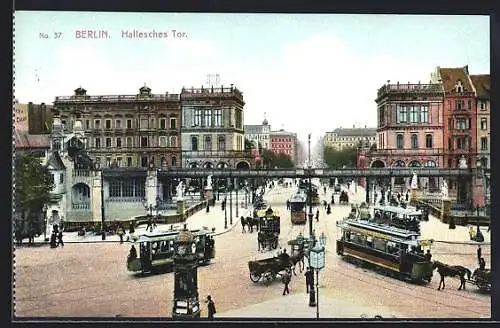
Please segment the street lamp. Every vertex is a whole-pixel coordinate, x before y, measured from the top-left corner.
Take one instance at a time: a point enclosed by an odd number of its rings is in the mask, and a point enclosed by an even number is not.
[[[101,233],[102,241],[106,239],[104,222],[105,220],[105,214],[104,193],[103,172],[100,166],[100,162],[96,162],[95,167],[98,172],[99,170],[100,178],[100,184],[101,188],[100,188],[101,208]]]
[[[47,242],[49,240],[46,235],[47,225],[47,212],[48,208],[47,204],[45,204],[43,205],[44,225],[44,241]]]
[[[317,245],[310,250],[310,267],[316,271],[316,318],[319,318],[319,271],[325,267],[325,247]],[[326,243],[326,236],[323,240],[324,243]],[[320,242],[321,245],[321,239]]]
[[[228,185],[229,192],[230,208],[229,206],[230,214],[230,225],[232,225],[233,216],[232,211],[232,187],[233,189],[231,178],[229,181],[229,187]]]

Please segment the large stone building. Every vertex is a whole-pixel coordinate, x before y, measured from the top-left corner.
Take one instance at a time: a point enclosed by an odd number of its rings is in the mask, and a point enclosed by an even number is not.
[[[270,150],[276,154],[283,153],[291,157],[292,161],[297,165],[297,134],[292,132],[285,131],[284,129],[281,129],[277,131],[271,131],[270,136]]]
[[[371,153],[370,166],[375,167],[395,166],[399,167],[442,166],[443,114],[443,92],[442,87],[439,83],[433,84],[397,84],[385,84],[378,91],[376,100],[378,125],[377,130],[377,150]],[[434,179],[427,179],[421,178],[418,182],[430,188],[437,188],[438,182]],[[409,186],[409,179],[397,178],[394,183],[403,187]]]
[[[244,101],[242,92],[232,85],[228,87],[192,88],[188,89],[183,88],[181,93],[182,111],[182,126],[181,130],[182,138],[183,167],[203,167],[207,168],[216,167],[248,168],[253,166],[253,160],[251,152],[244,149]]]
[[[353,126],[353,128],[344,128],[340,127],[331,132],[327,132],[323,138],[323,146],[332,148],[337,150],[341,150],[347,148],[358,148],[359,146],[363,146],[367,144],[372,145],[376,143],[376,135],[377,133],[376,128],[367,128],[366,126],[363,128]]]
[[[111,95],[89,96],[84,88],[77,88],[74,95],[56,97],[54,104],[54,113],[59,116],[64,130],[71,131],[76,120],[81,120],[84,136],[83,141],[92,160],[105,167],[113,166],[124,167],[147,167],[152,163],[157,167],[180,167],[182,158],[180,140],[181,113],[180,98],[178,94],[152,94],[150,88],[145,86],[139,89],[139,95]]]
[[[261,125],[245,125],[244,128],[245,139],[247,139],[253,143],[254,149],[258,149],[260,144],[261,149],[270,149],[270,139],[271,127],[268,123],[267,119],[264,119]]]

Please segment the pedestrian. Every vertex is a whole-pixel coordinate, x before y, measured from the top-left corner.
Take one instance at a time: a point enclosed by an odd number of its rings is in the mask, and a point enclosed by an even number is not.
[[[479,269],[481,270],[485,270],[485,261],[483,257],[482,256],[479,260]]]
[[[332,193],[331,200],[331,204],[334,205],[335,203],[334,196]]]
[[[328,203],[326,202],[328,201],[324,200],[323,204],[326,211]]]
[[[316,214],[316,221],[319,222],[319,209],[317,209]]]
[[[116,232],[120,239],[120,244],[123,244],[123,237],[125,233],[123,226],[120,224],[117,229],[117,232]]]
[[[242,228],[242,233],[246,232],[245,227],[245,220],[244,216],[241,216],[240,219],[241,224]]]
[[[151,232],[153,228],[152,224],[152,220],[151,216],[148,216],[147,226],[146,227],[146,231],[148,231],[148,229],[151,229]]]
[[[306,293],[309,293],[310,288],[313,288],[314,282],[314,273],[309,266],[307,269],[304,275],[306,279]]]
[[[407,191],[405,197],[405,201],[408,202],[409,198],[409,191]]]
[[[56,247],[57,246],[60,244],[63,248],[64,244],[63,240],[62,237],[63,239],[63,234],[62,229],[60,229],[57,236],[57,243]]]
[[[283,295],[288,294],[289,294],[289,284],[291,280],[291,273],[289,268],[287,268],[284,275],[283,276],[282,281],[284,285]]]
[[[206,213],[209,213],[209,204],[207,201],[206,208]]]
[[[157,221],[158,215],[154,216],[153,215],[152,222],[153,228],[156,228],[157,226]]]
[[[477,252],[477,256],[478,262],[480,265],[481,261],[480,260],[482,256],[482,252],[481,245],[478,245]]]
[[[214,318],[215,313],[216,315],[216,310],[215,305],[210,295],[208,295],[207,298],[208,299],[204,302],[208,303],[207,305],[208,315],[208,319],[213,320]]]
[[[326,213],[327,215],[331,214],[331,208],[329,203],[327,206]]]

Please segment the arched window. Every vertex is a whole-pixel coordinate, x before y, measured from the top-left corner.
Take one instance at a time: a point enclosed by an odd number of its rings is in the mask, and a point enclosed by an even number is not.
[[[413,162],[410,162],[408,166],[411,167],[419,167],[421,166],[420,162],[416,161],[411,161]]]
[[[404,147],[404,138],[403,134],[398,134],[396,138],[397,138],[396,142],[397,146],[397,149],[403,149]]]
[[[405,162],[401,160],[397,160],[394,165],[394,166],[399,167],[405,167]]]
[[[418,149],[418,138],[417,134],[412,134],[411,137],[411,145],[412,149]]]
[[[177,147],[177,137],[175,136],[170,136],[170,142],[169,147]]]
[[[428,160],[427,162],[426,160],[425,166],[428,167],[435,167],[437,166],[436,162],[432,161],[433,160]]]
[[[175,156],[172,156],[171,161],[171,163],[172,167],[176,167],[177,165],[177,160]]]
[[[426,134],[426,148],[433,148],[433,139],[432,134]]]

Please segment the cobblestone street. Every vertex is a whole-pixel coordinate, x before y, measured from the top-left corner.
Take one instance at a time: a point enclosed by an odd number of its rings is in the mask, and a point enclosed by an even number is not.
[[[21,247],[15,251],[15,304],[16,316],[65,317],[75,316],[82,317],[171,317],[174,275],[167,273],[140,277],[127,273],[126,258],[131,244],[107,243],[69,243],[62,248],[51,249],[47,246],[33,247]],[[327,235],[327,252],[326,267],[320,274],[320,317],[372,317],[380,313],[383,317],[414,318],[422,317],[441,318],[489,318],[491,305],[490,295],[480,293],[475,286],[468,284],[466,291],[458,291],[459,279],[446,277],[446,289],[438,292],[439,275],[435,272],[431,284],[422,286],[408,283],[350,264],[339,257],[335,251],[335,241],[337,237],[335,222],[348,214],[350,207],[336,204],[330,216],[321,206],[319,222],[314,221],[314,229]],[[274,256],[276,251],[258,252],[256,233],[242,233],[238,218],[233,217],[234,228],[216,237],[216,256],[212,263],[198,269],[199,300],[203,301],[208,294],[212,295],[217,307],[217,317],[280,317],[284,318],[315,317],[315,308],[308,307],[308,296],[305,292],[305,277],[298,270],[290,285],[290,295],[282,296],[282,285],[279,279],[268,285],[252,282],[249,277],[248,261]],[[432,248],[433,259],[452,264],[459,264],[474,270],[477,266],[476,245],[435,242]],[[292,226],[285,205],[286,199],[292,194],[293,188],[275,187],[264,196],[281,215],[280,246],[287,247],[286,243],[300,232],[307,236],[307,226]],[[429,222],[422,223],[423,234],[438,240],[466,241],[468,237],[467,228],[459,226],[447,235],[448,226],[431,217]],[[208,214],[202,211],[195,214],[193,220],[224,220],[224,215],[218,203]],[[491,265],[489,243],[482,246],[487,266]],[[359,201],[364,200],[364,190],[359,186],[355,197]],[[330,199],[331,191],[326,194],[320,193],[321,200]],[[206,307],[203,302],[201,317],[207,317]],[[488,242],[489,233],[483,232]]]

